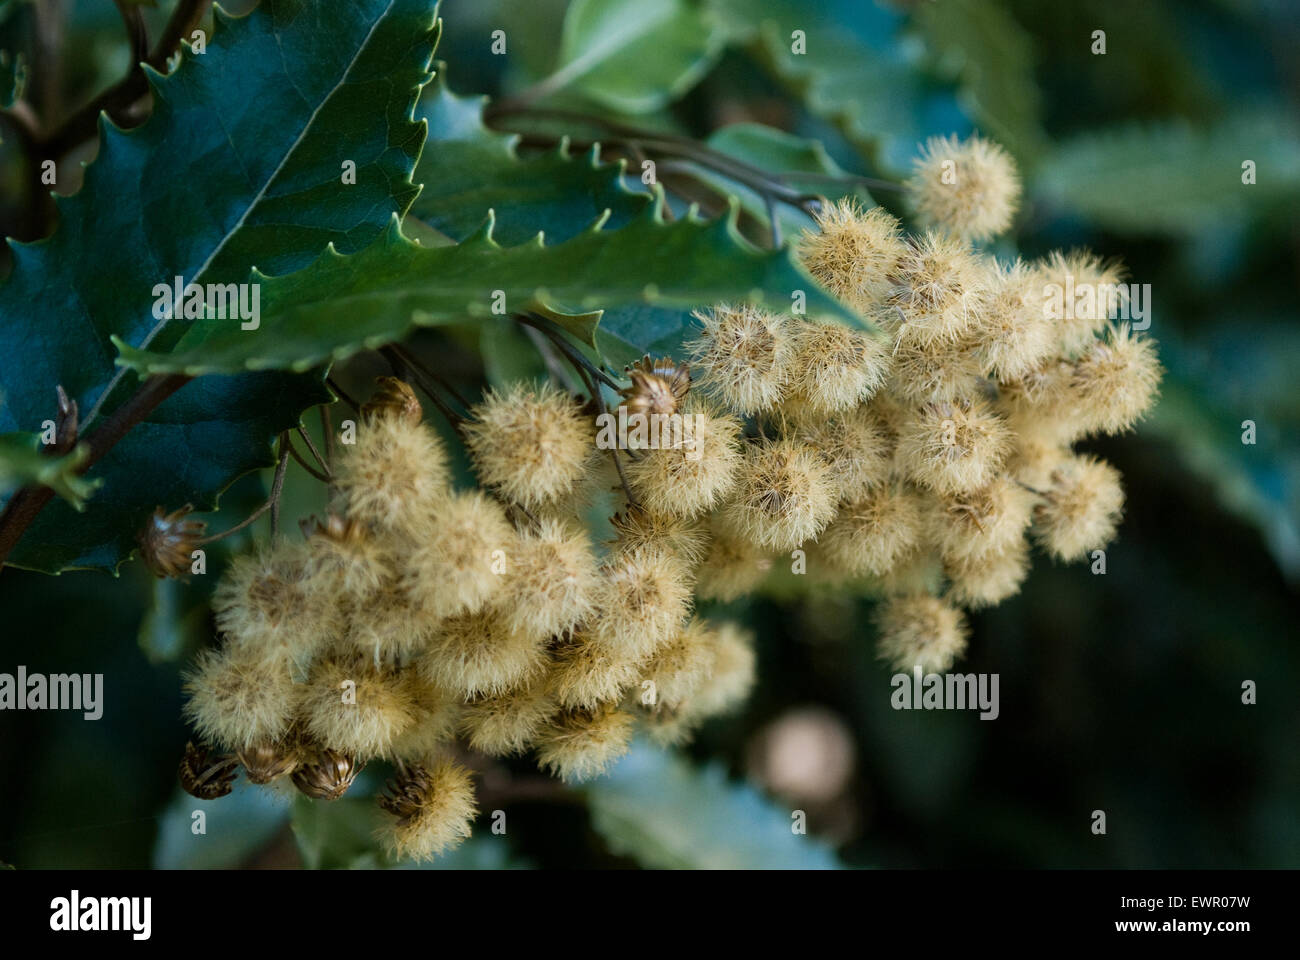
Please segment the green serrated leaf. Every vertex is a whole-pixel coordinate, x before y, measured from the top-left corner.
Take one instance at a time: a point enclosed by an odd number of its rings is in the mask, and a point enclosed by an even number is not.
[[[573,0],[566,12],[558,68],[542,85],[549,90],[571,89],[611,109],[631,114],[655,111],[684,94],[710,69],[722,47],[723,35],[716,22],[700,5],[683,0]]]
[[[433,0],[266,0],[245,17],[232,18],[217,8],[216,27],[202,56],[186,54],[167,77],[148,71],[155,109],[149,122],[126,134],[101,119],[100,150],[77,194],[59,200],[60,224],[52,237],[34,244],[11,243],[16,268],[0,290],[4,345],[0,353],[0,430],[31,430],[41,419],[56,385],[62,385],[83,411],[83,433],[119,406],[135,387],[135,374],[114,368],[110,337],[157,350],[168,349],[186,324],[156,309],[155,287],[179,277],[198,284],[246,282],[253,267],[284,273],[310,264],[329,243],[344,253],[364,249],[419,192],[410,178],[426,132],[411,112],[428,72],[438,31]],[[68,566],[115,569],[130,549],[133,533],[156,503],[210,505],[235,476],[268,462],[270,436],[297,421],[303,405],[327,399],[318,384],[276,377],[240,378],[184,387],[91,471],[107,485],[82,521],[47,509],[20,543],[10,562],[51,573]]]
[[[1197,130],[1182,122],[1131,126],[1090,134],[1059,145],[1042,166],[1035,186],[1038,199],[1077,212],[1108,228],[1129,233],[1188,235],[1205,229],[1205,224],[1246,217],[1264,217],[1292,210],[1300,190],[1300,126],[1290,114],[1279,110],[1241,114],[1211,129]],[[1254,184],[1243,183],[1246,162],[1253,164]]]
[[[677,754],[638,741],[608,774],[584,786],[593,826],[615,853],[632,857],[645,867],[661,869],[837,869],[840,865],[830,848],[820,839],[793,833],[790,812],[776,807],[747,784],[731,782],[720,764],[697,769]]]
[[[863,322],[819,289],[786,251],[760,251],[748,245],[735,230],[735,214],[708,222],[692,218],[665,223],[658,203],[627,226],[606,232],[597,225],[563,244],[547,247],[539,241],[505,249],[492,240],[490,219],[481,233],[457,246],[432,249],[421,248],[404,237],[396,220],[384,238],[360,253],[348,257],[331,250],[313,265],[292,275],[263,278],[264,314],[260,330],[250,334],[221,321],[196,321],[172,354],[134,350],[119,342],[122,363],[140,371],[206,373],[250,369],[303,369],[401,338],[411,326],[428,326],[492,314],[499,303],[508,314],[545,307],[571,314],[621,305],[642,304],[689,308],[727,300],[769,303],[777,309],[787,309],[794,290],[806,291],[808,313],[856,324]]]
[[[99,486],[99,481],[81,477],[79,471],[90,451],[82,444],[63,456],[49,456],[43,453],[40,435],[25,433],[0,434],[0,494],[6,494],[22,486],[30,484],[48,487],[76,510],[83,510],[86,501]]]
[[[409,213],[461,242],[479,229],[490,210],[496,212],[494,238],[505,246],[523,243],[543,231],[550,243],[571,239],[608,211],[607,227],[619,227],[634,218],[652,199],[650,193],[630,191],[623,180],[624,162],[600,163],[598,146],[581,156],[571,156],[565,143],[552,152],[522,159],[515,152],[518,137],[487,130],[481,119],[486,97],[457,97],[447,87],[442,72],[426,89],[416,112],[428,123],[428,139],[415,175],[425,186]]]

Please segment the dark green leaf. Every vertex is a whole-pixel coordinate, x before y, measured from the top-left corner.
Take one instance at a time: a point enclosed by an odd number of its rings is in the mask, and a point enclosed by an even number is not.
[[[580,157],[571,156],[564,145],[550,153],[520,160],[514,149],[518,137],[496,133],[484,127],[481,119],[485,98],[459,97],[449,91],[442,75],[426,89],[416,113],[428,122],[428,139],[415,175],[425,185],[410,213],[456,240],[462,241],[480,229],[489,211],[496,213],[494,237],[505,246],[523,243],[543,231],[549,242],[559,242],[577,235],[608,210],[607,228],[626,224],[652,200],[650,194],[629,191],[622,178],[624,162],[601,164],[595,148]]]
[[[345,256],[332,250],[304,271],[263,280],[265,308],[261,327],[253,336],[221,321],[196,321],[173,353],[143,352],[122,345],[122,362],[138,370],[201,373],[273,368],[306,369],[330,359],[341,359],[363,348],[399,339],[413,325],[435,325],[467,317],[487,317],[502,293],[507,314],[545,306],[571,314],[613,306],[639,304],[690,308],[727,300],[766,302],[785,309],[796,289],[806,291],[808,313],[862,323],[818,288],[785,251],[756,251],[737,234],[733,215],[708,222],[695,219],[664,222],[658,204],[627,226],[609,231],[593,228],[562,244],[547,247],[538,242],[503,249],[490,238],[490,221],[483,232],[458,246],[426,249],[403,237],[396,221],[382,240],[356,255]]]

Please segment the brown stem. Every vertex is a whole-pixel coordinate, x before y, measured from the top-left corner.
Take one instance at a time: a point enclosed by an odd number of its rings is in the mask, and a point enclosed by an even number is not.
[[[141,422],[164,400],[190,380],[189,376],[178,374],[152,376],[145,380],[136,393],[85,439],[89,455],[78,471],[83,474],[119,442],[128,431]],[[47,487],[27,486],[16,492],[0,516],[0,568],[22,535],[53,496],[53,490]]]
[[[125,77],[72,115],[38,145],[41,156],[56,159],[95,135],[99,114],[103,111],[119,126],[127,125],[125,111],[148,91],[148,84],[139,60],[134,60]],[[165,72],[167,60],[174,54],[183,38],[189,35],[205,14],[211,0],[180,0],[157,43],[143,62],[159,72]]]

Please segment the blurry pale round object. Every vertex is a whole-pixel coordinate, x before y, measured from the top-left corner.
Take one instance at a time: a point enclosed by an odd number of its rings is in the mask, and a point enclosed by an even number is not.
[[[785,713],[766,728],[755,741],[750,752],[750,768],[755,777],[773,792],[786,797],[815,802],[828,802],[843,792],[854,770],[855,762],[855,746],[849,729],[836,714],[820,708],[803,708]]]

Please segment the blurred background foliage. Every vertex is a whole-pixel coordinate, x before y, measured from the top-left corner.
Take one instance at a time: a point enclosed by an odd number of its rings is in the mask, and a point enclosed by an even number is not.
[[[1124,473],[1129,505],[1104,576],[1040,559],[1021,596],[974,617],[970,653],[959,669],[1000,674],[1001,716],[892,711],[888,671],[875,660],[869,600],[827,592],[768,595],[715,612],[747,621],[759,632],[760,685],[742,713],[706,726],[695,744],[676,755],[638,744],[609,777],[577,790],[500,795],[509,830],[498,837],[484,815],[472,840],[438,867],[1300,867],[1300,414],[1297,267],[1300,262],[1300,22],[1289,0],[1145,0],[1141,3],[962,0],[889,4],[858,0],[639,0],[675,12],[644,55],[598,69],[554,94],[554,103],[597,103],[608,113],[636,111],[636,122],[704,139],[737,156],[778,151],[791,170],[900,176],[925,135],[978,130],[1006,144],[1026,174],[1026,203],[1005,255],[1085,245],[1126,262],[1132,281],[1152,284],[1152,329],[1168,371],[1160,406],[1136,434],[1092,445]],[[7,713],[0,723],[0,860],[22,867],[376,866],[364,803],[308,804],[246,788],[211,804],[183,796],[174,773],[184,744],[179,669],[212,632],[204,600],[225,553],[214,549],[208,577],[190,586],[154,581],[134,562],[121,575],[0,573],[0,671],[105,673],[107,706],[97,723],[60,713]],[[517,93],[576,59],[600,39],[600,14],[627,4],[560,0],[446,0],[440,58],[457,95]],[[62,0],[60,55],[52,57],[32,2],[2,0],[0,17],[0,100],[25,84],[27,99],[72,110],[123,73],[130,57],[117,12],[103,0]],[[532,344],[515,326],[490,323],[420,335],[463,389],[541,371]],[[30,179],[13,139],[0,144],[0,228],[22,237]],[[212,528],[233,524],[265,496],[266,477],[248,475],[227,493]],[[291,469],[287,517],[321,510],[319,486]],[[339,375],[358,386],[376,373],[360,361]],[[809,837],[790,833],[793,809],[806,811]],[[192,810],[208,812],[207,835],[190,834]],[[791,53],[791,30],[804,30],[809,55]],[[1095,809],[1107,811],[1107,836],[1089,832]],[[1241,705],[1244,680],[1258,683],[1258,705]],[[495,29],[507,31],[507,55],[490,52]],[[1256,162],[1257,184],[1241,184],[1243,161]],[[145,10],[155,30],[171,3]],[[1255,422],[1257,443],[1242,444],[1245,420]],[[377,770],[354,793],[379,786]]]

